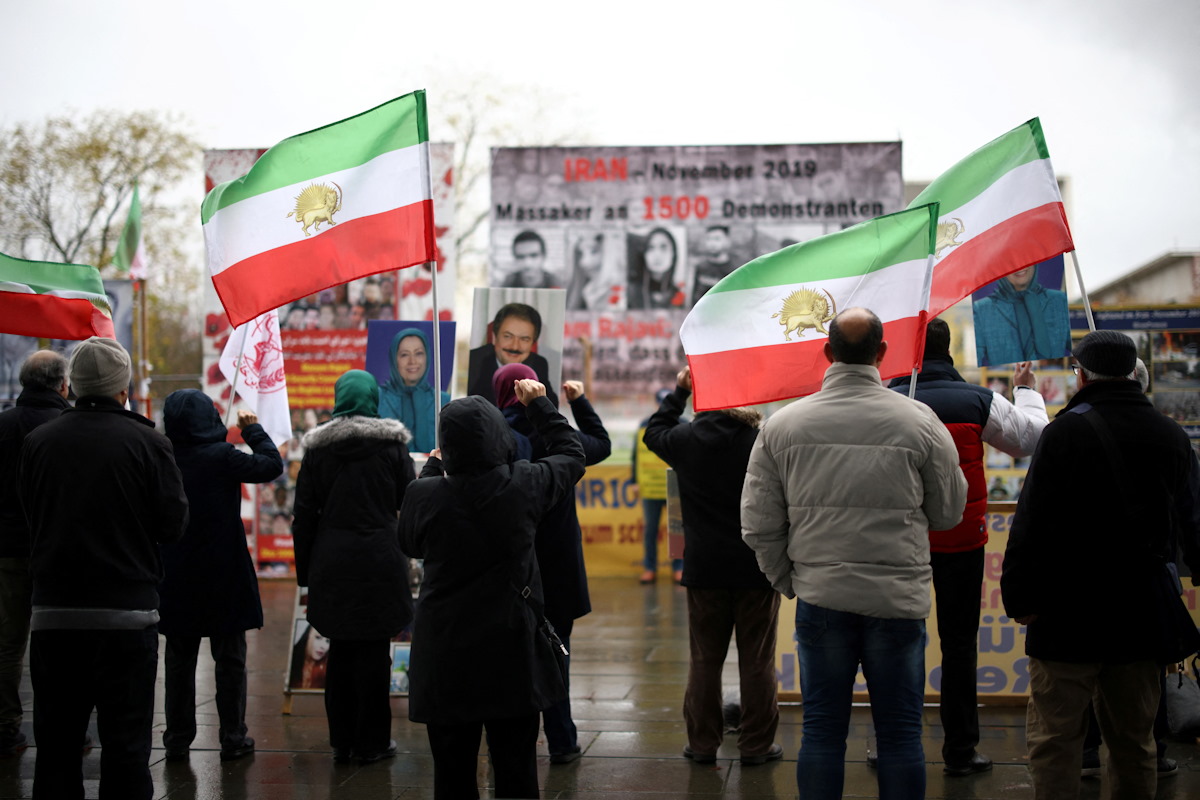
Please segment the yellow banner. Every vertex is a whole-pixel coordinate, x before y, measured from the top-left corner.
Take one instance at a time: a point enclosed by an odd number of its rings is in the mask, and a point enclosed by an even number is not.
[[[1028,660],[1024,652],[1024,627],[1004,615],[1000,586],[1001,570],[1015,503],[989,503],[986,519],[990,539],[985,549],[984,577],[980,598],[981,612],[977,684],[980,702],[1023,702],[1028,693]],[[800,688],[795,641],[795,601],[786,599],[781,603],[776,654],[777,685],[781,700],[800,700]],[[927,677],[925,690],[927,697],[938,697],[941,682],[940,645],[935,617],[932,613],[927,623],[927,641],[925,655]],[[860,669],[854,688],[857,699],[866,700],[867,686]]]
[[[592,577],[635,576],[640,571],[643,558],[644,523],[637,486],[632,480],[632,470],[630,464],[608,465],[590,466],[576,487],[577,512],[582,531],[587,574]],[[666,514],[662,514],[659,533],[660,554],[666,555]]]

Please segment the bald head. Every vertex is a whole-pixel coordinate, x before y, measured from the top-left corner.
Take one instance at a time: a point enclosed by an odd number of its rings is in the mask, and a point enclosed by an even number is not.
[[[22,387],[54,391],[65,397],[67,393],[67,361],[61,354],[50,350],[39,350],[29,356],[20,368],[19,379]]]
[[[829,339],[827,345],[827,356],[833,362],[876,366],[882,357],[886,345],[883,341],[883,326],[878,317],[868,309],[855,307],[843,311],[836,316],[829,326]]]

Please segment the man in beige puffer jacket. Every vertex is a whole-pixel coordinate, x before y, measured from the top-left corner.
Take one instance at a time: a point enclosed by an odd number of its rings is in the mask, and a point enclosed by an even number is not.
[[[831,363],[819,393],[793,403],[769,418],[752,451],[743,490],[741,516],[744,541],[755,551],[760,568],[777,591],[797,599],[796,619],[801,689],[806,705],[797,773],[801,797],[840,797],[854,678],[860,663],[868,683],[879,747],[878,778],[883,796],[923,797],[925,780],[924,756],[920,738],[925,677],[924,659],[925,619],[930,611],[929,529],[951,528],[961,520],[967,487],[950,434],[931,409],[883,387],[878,369],[887,348],[880,319],[869,310],[851,307],[833,320],[824,353]]]

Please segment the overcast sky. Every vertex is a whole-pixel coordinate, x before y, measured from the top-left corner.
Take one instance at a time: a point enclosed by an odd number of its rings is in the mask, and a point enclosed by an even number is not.
[[[1200,249],[1200,4],[1195,0],[1009,0],[1005,3],[740,0],[726,5],[640,2],[570,3],[533,0],[517,4],[446,0],[433,3],[223,0],[189,3],[158,0],[0,0],[5,24],[0,73],[7,76],[0,102],[0,124],[38,120],[50,114],[99,108],[172,110],[184,114],[205,148],[263,147],[420,87],[429,89],[432,136],[437,139],[437,91],[485,75],[501,86],[560,94],[564,128],[586,131],[586,144],[730,144],[902,140],[906,180],[929,180],[972,150],[1029,118],[1040,115],[1056,172],[1070,179],[1069,215],[1086,281],[1093,289],[1172,249]]]

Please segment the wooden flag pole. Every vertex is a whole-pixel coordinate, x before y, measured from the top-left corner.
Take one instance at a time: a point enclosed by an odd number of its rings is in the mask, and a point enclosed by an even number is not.
[[[139,314],[139,341],[138,345],[139,355],[139,377],[138,392],[143,402],[144,414],[147,418],[152,418],[152,400],[150,396],[150,384],[148,348],[148,305],[146,287],[146,278],[141,278],[135,284],[137,289]]]
[[[1084,307],[1085,314],[1089,325],[1089,330],[1094,332],[1096,328],[1092,310],[1090,304],[1090,300],[1087,293],[1083,279],[1081,269],[1077,258],[1076,251],[1072,250],[1070,253],[1079,286]]]

